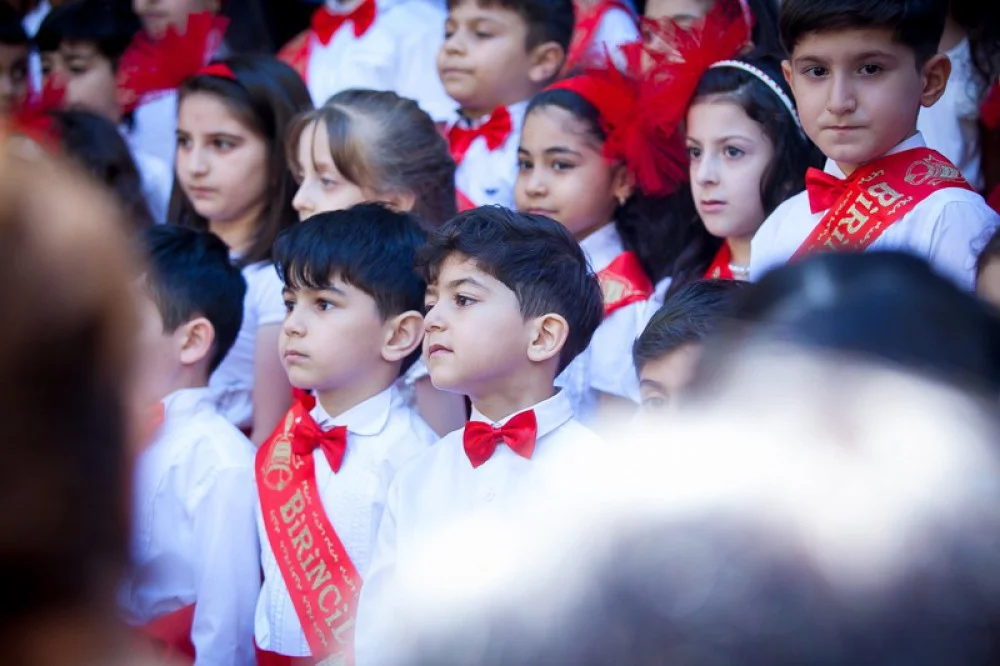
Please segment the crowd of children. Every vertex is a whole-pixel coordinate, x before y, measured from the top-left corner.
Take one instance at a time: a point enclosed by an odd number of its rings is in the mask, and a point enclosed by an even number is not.
[[[183,664],[404,663],[410,619],[398,609],[409,582],[420,578],[426,541],[451,526],[556,492],[568,462],[614,455],[603,439],[624,419],[673,411],[728,358],[725,345],[765,337],[900,363],[993,398],[1000,389],[1000,218],[983,197],[1000,184],[1000,21],[993,6],[961,0],[453,0],[324,0],[303,32],[273,55],[248,45],[245,16],[219,0],[65,0],[0,7],[0,112],[21,149],[66,156],[123,215],[120,231],[137,255],[129,281],[139,317],[132,329],[140,369],[122,400],[140,415],[131,490],[131,560],[116,589],[120,614],[130,627]]]

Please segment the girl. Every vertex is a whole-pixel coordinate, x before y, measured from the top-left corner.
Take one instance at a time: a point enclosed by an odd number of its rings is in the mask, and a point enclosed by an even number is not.
[[[291,390],[277,354],[277,340],[285,312],[281,292],[283,287],[270,261],[271,246],[279,231],[296,222],[291,203],[295,184],[284,158],[285,129],[294,115],[311,107],[307,89],[292,69],[274,59],[258,56],[237,56],[210,65],[180,86],[177,119],[176,178],[169,219],[179,224],[212,231],[227,243],[247,282],[242,328],[232,349],[209,382],[221,411],[259,445],[271,432],[290,404]]]
[[[321,212],[344,209],[363,202],[380,201],[400,210],[413,212],[430,227],[436,227],[456,214],[454,179],[455,164],[432,119],[411,100],[403,98],[392,92],[365,90],[347,90],[334,95],[323,107],[299,116],[289,126],[287,148],[288,160],[300,185],[292,204],[302,220]],[[402,380],[425,420],[441,435],[462,426],[465,419],[465,405],[461,397],[436,391],[431,384],[423,361],[415,364]]]
[[[699,216],[709,233],[725,240],[705,277],[747,280],[749,273],[750,241],[767,216],[785,200],[803,190],[805,174],[810,165],[819,165],[821,159],[816,149],[801,130],[790,92],[786,86],[777,61],[762,59],[726,60],[715,63],[700,79],[686,116],[686,139],[690,165],[691,190]]]

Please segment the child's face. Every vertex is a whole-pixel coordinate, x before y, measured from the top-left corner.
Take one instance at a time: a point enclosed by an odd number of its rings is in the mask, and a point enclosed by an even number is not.
[[[517,296],[507,286],[479,269],[474,262],[459,255],[453,255],[445,260],[434,283],[429,284],[425,301],[426,308],[423,353],[434,386],[442,390],[467,395],[473,399],[494,393],[529,363],[527,352],[531,337],[530,326],[521,313]]]
[[[304,128],[298,140],[297,160],[300,171],[295,174],[299,187],[292,202],[301,222],[318,213],[347,209],[357,204],[371,200],[371,197],[358,186],[343,176],[336,167],[330,153],[328,132],[324,123],[313,122]]]
[[[980,273],[977,280],[976,289],[977,295],[983,300],[1000,310],[1000,259],[995,258],[987,262]]]
[[[27,91],[28,45],[13,45],[0,43],[0,113],[5,115],[10,113],[26,99]]]
[[[189,14],[207,11],[215,13],[219,10],[220,0],[133,0],[133,9],[140,18],[145,29],[152,37],[161,37],[166,31],[168,27],[173,26],[179,30],[184,29]]]
[[[268,189],[268,147],[265,140],[243,124],[217,96],[205,93],[192,93],[183,98],[179,107],[177,128],[176,177],[187,197],[198,214],[214,222],[241,221],[250,216],[258,216],[265,206]]]
[[[677,23],[679,27],[686,28],[705,17],[713,5],[713,0],[647,0],[644,17],[654,20],[670,19]]]
[[[545,215],[556,220],[572,232],[580,240],[612,220],[616,205],[616,197],[626,198],[631,194],[626,171],[622,165],[610,165],[602,153],[602,147],[587,131],[587,126],[570,112],[558,107],[551,106],[534,109],[525,120],[518,152],[519,170],[515,188],[517,210]]]
[[[933,89],[941,74],[942,58],[935,57],[920,71],[915,64],[915,54],[911,49],[893,40],[891,30],[871,28],[812,33],[803,36],[783,65],[785,76],[793,90],[802,124],[806,132],[826,156],[837,162],[845,172],[883,155],[915,132],[919,106],[932,104],[940,94]]]
[[[43,55],[43,72],[47,82],[50,76],[65,84],[65,101],[68,107],[84,109],[103,116],[117,124],[121,119],[121,109],[118,102],[115,72],[111,60],[102,55],[93,43],[66,41],[61,44],[58,52],[47,53]]]
[[[179,359],[179,343],[176,335],[164,331],[164,323],[156,304],[145,292],[140,285],[137,285],[138,296],[137,300],[140,319],[137,349],[139,361],[139,379],[137,388],[139,403],[145,406],[156,403],[168,394],[181,366]]]
[[[687,114],[687,146],[690,158],[690,175],[692,194],[700,217],[708,231],[713,235],[722,238],[751,239],[764,220],[765,215],[761,198],[761,181],[774,156],[773,145],[759,124],[750,118],[738,104],[733,102],[707,100],[692,105]]]
[[[642,410],[648,412],[668,410],[686,386],[690,383],[701,353],[701,344],[692,343],[684,345],[655,360],[650,361],[644,365],[639,375]]]

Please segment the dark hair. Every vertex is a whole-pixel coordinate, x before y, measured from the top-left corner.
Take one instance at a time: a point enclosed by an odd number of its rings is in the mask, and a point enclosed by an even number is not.
[[[248,251],[240,260],[240,265],[248,265],[269,259],[274,240],[280,231],[296,223],[297,219],[291,204],[297,186],[286,162],[284,150],[286,127],[296,114],[311,108],[311,98],[302,80],[291,67],[270,57],[246,55],[222,59],[236,77],[235,81],[218,76],[201,74],[189,78],[178,90],[179,105],[188,96],[196,93],[207,94],[220,98],[242,123],[265,140],[268,149],[267,180],[269,191],[257,231]],[[208,223],[194,208],[179,183],[175,181],[170,204],[168,219],[175,223],[199,229],[208,229]]]
[[[15,9],[5,2],[0,2],[0,43],[8,45],[28,45],[29,39],[23,27],[22,19],[20,15]]]
[[[761,200],[765,216],[770,215],[783,201],[804,190],[805,171],[811,166],[820,167],[824,158],[815,146],[799,127],[796,120],[779,98],[762,80],[753,74],[734,67],[712,67],[703,74],[693,95],[691,105],[701,101],[730,101],[739,106],[749,118],[759,125],[773,146],[773,156],[762,177],[760,185]],[[764,72],[792,100],[793,96],[784,79],[778,62],[770,58],[746,58],[740,60]]]
[[[335,276],[373,298],[383,321],[410,310],[423,310],[426,283],[416,270],[416,255],[426,240],[419,221],[414,215],[394,211],[381,204],[364,202],[349,209],[320,213],[282,232],[274,244],[274,262],[280,276],[288,288],[326,289]],[[419,357],[419,349],[404,362],[401,373],[406,371]]]
[[[44,19],[35,37],[36,45],[41,52],[57,51],[63,41],[77,41],[90,43],[117,68],[119,60],[141,27],[140,18],[131,10],[131,4],[113,0],[75,0],[53,9]]]
[[[654,284],[667,276],[672,278],[672,288],[701,277],[707,269],[721,242],[707,232],[698,217],[689,187],[684,182],[673,193],[662,197],[651,197],[636,189],[628,200],[615,213],[615,225],[626,249],[636,254],[648,277]],[[528,105],[526,116],[539,108],[556,107],[572,114],[587,126],[588,133],[602,145],[606,138],[598,109],[576,92],[563,89],[550,89],[537,94]],[[669,141],[677,141],[676,151],[684,151],[679,133],[671,137]]]
[[[419,264],[428,283],[435,282],[443,261],[454,255],[460,255],[475,262],[478,269],[500,281],[516,294],[522,316],[530,318],[554,312],[565,318],[569,326],[568,336],[560,356],[559,373],[580,353],[586,349],[603,318],[602,294],[596,278],[590,271],[583,251],[568,230],[560,224],[544,216],[520,213],[497,206],[486,206],[462,213],[433,233],[420,257]]]
[[[1000,229],[997,229],[992,235],[978,255],[976,263],[976,277],[978,278],[986,267],[989,262],[1000,259]]]
[[[429,115],[413,101],[389,91],[351,89],[337,93],[321,107],[297,116],[287,130],[287,155],[289,164],[296,170],[302,169],[298,162],[298,146],[301,135],[311,123],[322,123],[327,131],[331,156],[338,171],[353,184],[379,194],[410,192],[415,198],[413,213],[430,226],[435,228],[457,214],[454,178],[456,166],[444,138]]]
[[[895,41],[913,50],[917,68],[921,67],[937,52],[943,33],[948,12],[948,0],[783,0],[779,12],[779,32],[785,48],[791,55],[800,40],[809,33],[820,33],[854,29],[883,28],[891,30]]]
[[[210,373],[215,370],[229,352],[239,332],[243,317],[243,303],[247,286],[241,272],[230,262],[228,249],[224,242],[212,233],[170,225],[158,225],[145,231],[143,237],[149,268],[145,281],[145,290],[157,307],[163,321],[165,333],[171,333],[196,317],[204,317],[213,325],[215,339],[208,369]]]
[[[737,295],[746,287],[748,283],[732,280],[700,280],[687,284],[665,300],[663,305],[657,310],[633,345],[633,360],[637,372],[650,362],[661,358],[686,344],[699,343],[721,329],[730,318]]]
[[[447,6],[450,11],[465,2],[472,2],[481,7],[500,7],[517,13],[525,22],[528,28],[526,48],[530,50],[546,42],[556,42],[568,53],[573,34],[575,19],[575,12],[572,0],[447,0]]]
[[[756,57],[770,57],[780,61],[787,55],[780,38],[778,28],[779,0],[747,0],[747,4],[754,19],[754,23],[751,33],[751,38],[753,45],[750,55]]]
[[[1000,77],[1000,5],[996,2],[982,2],[978,0],[950,0],[950,12],[953,19],[965,29],[968,37],[972,62],[978,79],[977,86],[980,93]]]
[[[142,179],[126,143],[113,123],[105,117],[83,110],[63,110],[50,113],[59,142],[68,155],[114,192],[121,203],[134,229],[143,229],[153,225],[154,221],[144,194]]]
[[[222,1],[220,14],[230,20],[226,30],[224,40],[228,53],[241,55],[250,54],[269,55],[274,53],[275,47],[271,34],[268,28],[265,10],[260,0]]]

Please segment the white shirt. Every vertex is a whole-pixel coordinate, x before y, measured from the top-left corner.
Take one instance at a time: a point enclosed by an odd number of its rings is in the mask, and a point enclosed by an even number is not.
[[[165,418],[158,437],[138,458],[134,475],[133,572],[121,587],[121,605],[130,624],[141,625],[196,602],[192,633],[198,666],[255,664],[252,637],[254,607],[260,587],[259,550],[254,515],[254,449],[248,439],[216,412],[206,389],[177,390],[164,400]]]
[[[262,326],[280,324],[285,318],[285,309],[282,294],[283,284],[271,262],[260,262],[243,268],[242,273],[247,285],[242,324],[233,347],[210,378],[209,387],[220,412],[236,426],[245,430],[253,425],[253,393],[257,331]],[[279,354],[276,347],[272,353]]]
[[[1000,216],[990,209],[979,194],[958,188],[946,188],[934,192],[888,228],[868,248],[872,250],[893,250],[907,252],[925,259],[938,271],[966,289],[973,289],[976,258],[993,230],[1000,222]],[[810,213],[807,192],[801,192],[782,203],[765,221],[752,240],[750,273],[753,280],[758,280],[767,270],[787,262],[794,254],[821,220],[826,212]],[[894,148],[889,154],[924,146],[923,137],[918,133]],[[832,160],[827,160],[825,171],[840,178],[845,176]]]
[[[592,422],[597,406],[597,392],[607,393],[636,402],[640,401],[639,387],[632,357],[632,344],[644,329],[659,303],[652,299],[623,306],[604,319],[595,333],[590,344],[556,379],[556,385],[564,389],[573,405],[575,417],[587,424]],[[586,237],[580,244],[594,273],[602,271],[624,251],[624,245],[614,223],[609,223]]]
[[[966,38],[945,53],[951,61],[952,70],[942,97],[931,107],[921,108],[918,117],[917,127],[924,137],[929,147],[940,152],[956,165],[974,188],[981,190],[984,184],[981,168],[981,151],[979,131],[979,102],[982,90],[975,82],[968,39]]]
[[[454,111],[454,102],[447,95],[438,75],[436,64],[437,52],[443,43],[446,12],[438,3],[413,0],[378,0],[376,17],[370,28],[360,37],[355,36],[353,23],[348,23],[336,32],[325,47],[314,34],[310,36],[309,57],[306,81],[315,105],[321,106],[334,94],[350,88],[360,88],[395,91],[398,95],[415,100],[434,120],[445,121]],[[337,9],[326,3],[330,12]]]
[[[615,6],[605,11],[600,20],[594,39],[587,52],[587,58],[603,58],[604,53],[609,53],[616,67],[620,69],[624,69],[626,62],[621,50],[622,45],[639,41],[640,35],[636,20],[633,15],[619,7]]]
[[[504,144],[495,150],[489,150],[485,137],[476,137],[471,144],[462,161],[456,168],[456,189],[478,206],[495,204],[514,209],[514,189],[518,172],[518,163],[517,152],[528,100],[507,106],[511,119],[512,130]],[[463,118],[453,118],[447,130],[459,123],[470,128],[481,126],[489,119],[489,115],[471,123]]]
[[[150,211],[155,222],[162,224],[166,221],[173,181],[173,170],[163,161],[149,154],[133,149],[132,156],[141,177],[143,192]]]
[[[34,39],[43,21],[51,10],[50,0],[41,0],[36,7],[25,15],[22,20],[22,26],[28,37]],[[38,91],[42,90],[43,82],[41,59],[38,51],[32,48],[29,58],[29,79],[32,90]]]
[[[356,569],[363,578],[367,572],[389,485],[402,465],[424,452],[439,438],[403,401],[394,388],[390,388],[352,408],[338,417],[332,417],[317,403],[310,414],[325,432],[338,423],[348,428],[347,449],[340,469],[335,475],[322,451],[313,452],[318,493],[329,519]],[[309,646],[269,542],[258,502],[257,519],[265,579],[257,606],[255,620],[255,639],[262,649],[290,656],[310,656]]]
[[[175,163],[178,98],[176,90],[156,92],[143,99],[133,114],[133,127],[128,133],[128,142],[134,154],[142,153],[156,158],[168,166],[172,172]]]
[[[607,455],[607,448],[595,434],[572,418],[572,405],[562,392],[533,406],[538,426],[535,449],[530,461],[501,444],[489,460],[477,468],[472,467],[463,447],[464,428],[448,434],[435,446],[401,470],[389,490],[385,513],[379,528],[377,545],[361,596],[355,636],[357,666],[388,664],[385,655],[398,643],[393,636],[393,616],[395,581],[419,574],[419,566],[413,558],[438,531],[497,508],[518,505],[520,500],[549,492],[564,479],[571,462],[582,457]],[[473,409],[471,420],[491,423],[484,415]],[[505,424],[513,415],[493,425]]]

